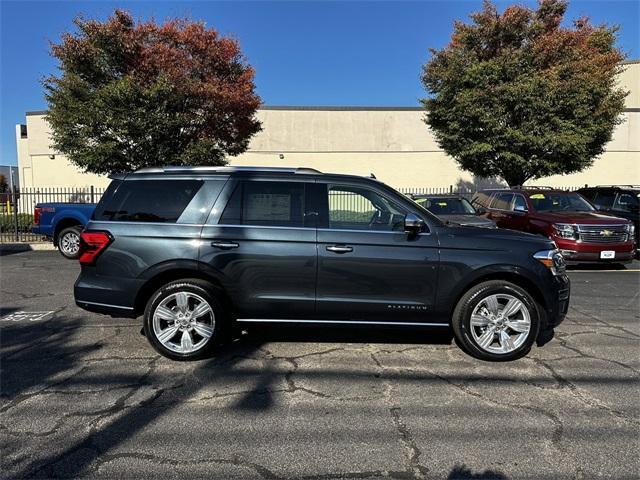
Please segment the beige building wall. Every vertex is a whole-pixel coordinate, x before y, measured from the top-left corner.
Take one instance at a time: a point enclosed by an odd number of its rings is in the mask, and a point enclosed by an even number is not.
[[[473,179],[471,175],[458,169],[454,161],[439,148],[432,133],[424,123],[424,112],[421,108],[329,107],[264,107],[257,113],[264,129],[254,137],[247,152],[229,159],[232,165],[273,166],[302,166],[315,168],[321,171],[365,175],[373,173],[382,181],[397,188],[469,186]],[[627,97],[623,121],[617,128],[603,155],[595,161],[593,166],[582,173],[538,179],[533,183],[565,187],[601,184],[640,184],[640,62],[630,62],[620,77],[620,84],[632,93]],[[20,126],[16,128],[21,186],[51,187],[62,186],[85,187],[91,185],[100,187],[108,185],[108,178],[79,172],[65,157],[52,150],[50,143],[50,131],[43,112],[27,113],[27,137],[22,138]]]

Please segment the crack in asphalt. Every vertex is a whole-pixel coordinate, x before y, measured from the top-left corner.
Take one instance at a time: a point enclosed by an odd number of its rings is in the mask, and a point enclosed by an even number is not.
[[[573,306],[569,307],[574,310],[580,314],[590,318],[605,325],[610,328],[621,331],[636,338],[640,339],[640,335],[637,334],[623,327],[612,324],[611,323],[601,319],[597,316],[581,310]]]

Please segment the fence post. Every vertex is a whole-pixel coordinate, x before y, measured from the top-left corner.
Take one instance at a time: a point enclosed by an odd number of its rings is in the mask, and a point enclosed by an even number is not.
[[[19,242],[19,231],[18,210],[18,205],[16,188],[14,187],[12,191],[13,203],[14,216],[15,234],[15,238],[16,242]]]
[[[94,194],[95,194],[94,190],[94,186],[92,184],[90,187],[90,203],[95,203],[94,198]]]

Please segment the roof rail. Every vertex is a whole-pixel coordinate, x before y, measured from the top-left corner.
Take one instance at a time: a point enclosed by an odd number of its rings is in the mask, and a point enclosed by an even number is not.
[[[162,167],[147,167],[136,170],[134,173],[223,173],[246,172],[254,172],[258,173],[262,172],[275,173],[310,174],[319,174],[323,173],[313,168],[303,167],[260,167],[238,166],[164,166]]]
[[[640,185],[622,184],[619,184],[615,185],[597,185],[594,187],[585,187],[588,188],[598,188],[617,187],[624,187],[629,188],[640,189]]]

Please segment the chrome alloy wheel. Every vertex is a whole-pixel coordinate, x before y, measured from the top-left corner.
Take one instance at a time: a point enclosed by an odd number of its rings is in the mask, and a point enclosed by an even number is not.
[[[79,250],[79,245],[80,239],[79,235],[75,232],[70,231],[62,236],[59,241],[60,248],[66,255],[71,256],[77,255]]]
[[[153,316],[153,329],[156,337],[164,347],[174,352],[186,354],[194,352],[205,346],[213,334],[215,326],[215,315],[209,303],[199,295],[189,292],[182,291],[167,296],[155,309]]]
[[[472,335],[477,345],[484,350],[491,353],[502,354],[510,353],[518,348],[527,340],[531,327],[531,321],[529,309],[523,302],[514,296],[507,294],[493,294],[484,298],[477,304],[472,313],[470,324]]]

